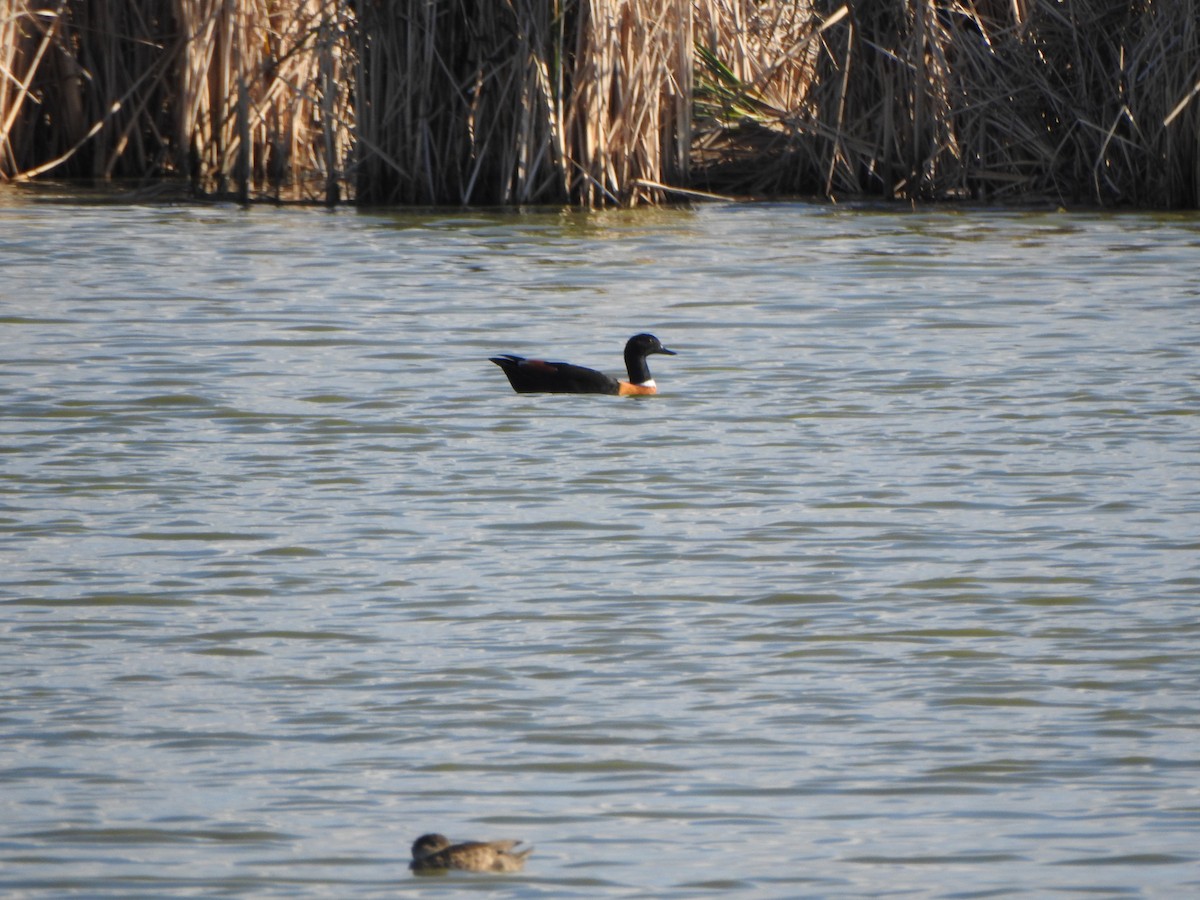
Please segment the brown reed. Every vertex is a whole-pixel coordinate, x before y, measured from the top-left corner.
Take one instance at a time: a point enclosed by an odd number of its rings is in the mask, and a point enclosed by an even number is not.
[[[1200,202],[1200,10],[1197,0],[1160,3],[1147,0],[911,0],[894,3],[797,1],[812,18],[767,25],[766,36],[744,29],[753,42],[747,54],[730,34],[715,33],[701,51],[700,97],[712,106],[698,126],[696,171],[701,183],[715,190],[757,194],[804,193],[837,196],[879,195],[907,199],[1027,199],[1192,208]],[[783,95],[772,80],[789,47],[812,47],[816,34],[820,53],[795,57],[788,65],[809,64],[798,89]],[[745,17],[761,7],[747,0],[730,0]]]
[[[683,188],[753,195],[879,196],[908,199],[1028,199],[1169,207],[1200,206],[1200,0],[592,0],[0,0],[0,180],[45,176],[99,179],[183,177],[199,195],[379,203],[628,205],[661,202]]]
[[[100,179],[187,176],[197,193],[283,199],[337,199],[344,176],[340,162],[349,154],[353,117],[347,85],[350,62],[345,5],[329,0],[131,0],[59,0],[52,9],[27,0],[0,1],[0,178],[27,179],[51,172],[57,177]]]
[[[632,204],[661,196],[647,184],[684,180],[689,158],[692,41],[690,0],[516,0],[505,3],[476,3],[469,0],[380,0],[359,5],[357,194],[366,202],[482,204],[573,203],[587,206]]]

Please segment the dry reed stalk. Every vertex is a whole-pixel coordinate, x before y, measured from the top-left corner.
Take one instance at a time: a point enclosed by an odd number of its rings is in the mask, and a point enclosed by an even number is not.
[[[564,121],[574,169],[571,180],[573,199],[590,206],[611,204],[628,205],[661,199],[661,192],[646,186],[651,183],[678,183],[686,176],[688,165],[693,34],[690,4],[679,0],[595,0],[584,9],[577,31],[572,89]]]
[[[808,0],[797,0],[791,3],[760,4],[745,0],[705,0],[696,4],[698,44],[701,64],[709,73],[719,75],[726,85],[740,85],[755,107],[780,115],[803,106],[814,77],[819,45],[812,39],[818,25],[840,21],[846,14],[845,6],[823,21]],[[724,67],[727,75],[712,70],[714,63]],[[698,103],[705,103],[702,84]],[[708,89],[717,89],[719,85],[709,84]],[[719,101],[719,96],[708,99]]]
[[[508,203],[555,199],[561,192],[561,178],[537,151],[554,146],[550,50],[555,32],[553,7],[533,2],[478,4],[450,0],[381,0],[360,5],[358,96],[359,147],[357,169],[359,194],[366,202],[431,204]]]
[[[633,204],[662,196],[645,183],[679,180],[688,163],[692,41],[690,0],[521,0],[481,4],[460,0],[379,0],[361,4],[358,56],[359,196],[370,202],[481,204],[576,203],[587,206]]]
[[[658,202],[699,174],[697,185],[726,193],[863,195],[916,198],[1033,196],[1161,206],[1200,205],[1200,0],[720,0],[119,0],[0,0],[0,179],[53,174],[94,179],[186,174],[200,193],[334,201],[356,191],[363,202],[454,204],[570,202],[588,206]]]
[[[698,82],[696,89],[696,138],[693,149],[696,168],[701,179],[717,179],[738,193],[767,194],[790,190],[790,170],[797,154],[804,153],[796,123],[802,117],[819,115],[809,97],[816,82],[822,34],[849,14],[845,5],[822,17],[811,0],[761,5],[751,0],[709,0],[697,4]],[[778,161],[764,168],[763,161]]]
[[[353,120],[347,84],[347,6],[340,0],[191,0],[61,0],[53,10],[38,9],[31,0],[0,0],[0,177],[27,178],[49,171],[64,177],[106,178],[188,175],[199,192],[308,199],[320,195],[335,196],[350,147]]]
[[[10,0],[5,26],[17,23],[16,45],[5,42],[0,54],[4,59],[4,76],[19,80],[24,88],[16,94],[0,92],[3,128],[0,132],[0,177],[29,178],[50,171],[65,177],[103,178],[118,175],[151,173],[160,162],[162,148],[155,135],[165,123],[163,81],[170,67],[168,25],[162,18],[162,3],[151,0],[62,0],[52,9],[39,9],[29,0]],[[37,40],[37,52],[29,52],[32,40]]]
[[[0,11],[0,38],[4,39],[0,51],[0,145],[0,176],[7,179],[16,175],[29,152],[25,121],[32,118],[28,108],[42,99],[34,94],[35,78],[48,54],[50,59],[54,58],[54,46],[59,42],[63,12],[66,7],[66,0],[61,0],[55,8],[35,8],[26,0],[6,0]]]
[[[350,151],[353,116],[346,84],[349,47],[346,8],[332,0],[297,0],[286,7],[264,0],[174,0],[184,32],[179,64],[179,98],[176,128],[177,167],[187,169],[202,192],[222,194],[235,190],[241,197],[255,195],[334,201],[340,196],[343,164]]]
[[[764,7],[747,0],[725,0],[702,58],[708,95],[701,92],[702,141],[698,146],[698,168],[707,184],[722,191],[869,194],[911,198],[1048,196],[1055,199],[1162,206],[1195,206],[1200,199],[1200,19],[1197,0],[1157,3],[1147,0],[907,0],[897,4],[847,1],[850,15],[820,36],[821,51],[805,74],[810,82],[787,98],[769,92],[751,62],[763,56],[757,45],[803,40],[795,36],[764,39],[746,24]],[[841,4],[811,0],[814,16],[829,23]],[[770,25],[784,35],[792,25]]]

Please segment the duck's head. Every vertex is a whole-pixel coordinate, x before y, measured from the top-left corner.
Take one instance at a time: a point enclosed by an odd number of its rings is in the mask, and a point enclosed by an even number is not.
[[[627,343],[625,351],[627,356],[635,354],[642,357],[654,354],[676,355],[675,351],[667,349],[654,334],[641,333],[631,337]]]
[[[436,853],[452,845],[449,839],[442,835],[430,833],[421,836],[412,844],[412,855],[414,859],[420,859],[431,854]]]

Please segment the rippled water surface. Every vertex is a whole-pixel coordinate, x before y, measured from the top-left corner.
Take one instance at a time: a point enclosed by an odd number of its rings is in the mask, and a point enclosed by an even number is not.
[[[1200,894],[1200,224],[1198,217],[762,205],[614,214],[408,214],[46,203],[8,194],[0,203],[0,886],[3,896],[506,897],[1183,896]],[[624,339],[646,329],[679,353],[650,360],[662,393],[654,399],[514,394],[488,355],[542,353],[619,372]],[[435,829],[457,838],[519,837],[537,846],[522,875],[415,878],[407,870],[409,842]]]

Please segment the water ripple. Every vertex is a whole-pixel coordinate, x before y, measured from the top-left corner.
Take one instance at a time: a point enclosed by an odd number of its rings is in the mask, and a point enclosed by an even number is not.
[[[0,698],[0,887],[6,895],[367,897],[452,891],[509,896],[961,896],[1065,893],[1175,897],[1195,892],[1199,817],[1190,799],[1199,763],[1196,639],[1200,281],[1192,264],[1200,227],[1192,217],[764,205],[589,215],[534,210],[524,215],[106,207],[14,203],[0,207],[0,328],[9,338],[0,389]],[[545,353],[617,370],[625,337],[654,330],[680,354],[654,365],[663,395],[644,399],[515,395],[486,357],[498,352]],[[460,838],[516,836],[538,847],[523,876],[414,880],[406,872],[410,840],[432,829]]]

